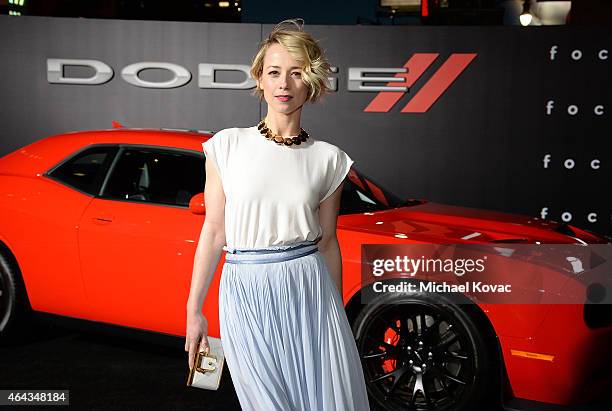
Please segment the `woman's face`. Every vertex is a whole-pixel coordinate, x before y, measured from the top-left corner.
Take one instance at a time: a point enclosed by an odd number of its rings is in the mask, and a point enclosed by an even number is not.
[[[263,70],[261,75],[257,82],[259,87],[263,90],[264,97],[268,105],[268,111],[272,110],[284,114],[289,114],[301,108],[306,100],[308,93],[308,87],[302,80],[301,75],[302,71],[301,67],[281,44],[275,43],[268,47],[264,57]]]

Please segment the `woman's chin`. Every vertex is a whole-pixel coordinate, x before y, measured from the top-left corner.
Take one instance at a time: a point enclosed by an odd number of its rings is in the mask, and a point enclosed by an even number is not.
[[[291,114],[297,110],[298,110],[303,106],[298,106],[290,105],[292,106],[286,105],[273,105],[271,107],[273,111],[278,113],[280,114],[284,114],[288,115]]]

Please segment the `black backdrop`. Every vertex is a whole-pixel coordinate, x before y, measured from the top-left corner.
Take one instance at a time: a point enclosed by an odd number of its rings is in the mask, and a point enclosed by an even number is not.
[[[610,202],[610,111],[611,65],[607,50],[612,47],[611,28],[535,27],[306,26],[321,42],[335,67],[338,91],[326,97],[321,104],[305,107],[302,125],[314,136],[341,146],[356,161],[355,166],[402,197],[426,198],[433,201],[540,216],[566,222],[601,233],[612,234]],[[167,127],[218,130],[225,127],[254,125],[265,113],[265,107],[247,90],[199,88],[198,64],[202,63],[249,65],[258,42],[273,26],[254,24],[136,21],[0,16],[0,76],[2,129],[0,155],[45,136],[66,131],[109,128],[113,119],[133,127]],[[348,91],[348,68],[400,68],[413,56],[424,53],[439,54],[405,94],[385,112],[364,111],[379,92]],[[113,79],[97,86],[49,83],[46,62],[50,59],[95,59],[113,68]],[[180,87],[163,89],[133,86],[122,78],[121,69],[136,62],[163,62],[176,64],[191,72],[191,81]],[[452,55],[477,54],[425,112],[401,112],[408,102],[423,94]],[[162,82],[173,78],[167,70],[151,69],[140,72],[142,80]],[[241,83],[245,78],[236,72],[219,71],[217,81]],[[70,67],[64,75],[90,77],[93,69]]]

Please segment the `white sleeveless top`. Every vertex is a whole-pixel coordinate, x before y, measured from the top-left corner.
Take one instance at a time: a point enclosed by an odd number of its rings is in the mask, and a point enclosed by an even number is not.
[[[212,159],[220,175],[226,200],[225,207],[225,227],[227,248],[238,249],[264,248],[287,245],[298,242],[318,240],[322,234],[318,213],[320,203],[331,195],[344,179],[354,161],[342,150],[333,144],[310,137],[305,143],[288,147],[279,145],[263,137],[255,126],[247,128],[230,128],[219,131],[212,138],[201,144],[208,159]]]

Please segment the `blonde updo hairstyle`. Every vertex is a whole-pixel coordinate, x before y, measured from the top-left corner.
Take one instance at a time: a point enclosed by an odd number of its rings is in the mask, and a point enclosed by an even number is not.
[[[265,53],[272,44],[277,43],[285,47],[290,54],[302,68],[302,81],[306,84],[308,91],[306,102],[316,102],[324,94],[331,91],[327,77],[331,74],[330,65],[317,41],[308,33],[303,30],[304,21],[300,19],[290,19],[277,24],[267,37],[260,43],[258,51],[253,59],[250,72],[252,77],[257,80],[262,75]],[[254,94],[263,100],[264,96],[262,88],[256,87]]]

